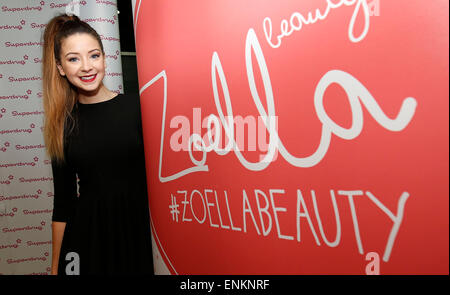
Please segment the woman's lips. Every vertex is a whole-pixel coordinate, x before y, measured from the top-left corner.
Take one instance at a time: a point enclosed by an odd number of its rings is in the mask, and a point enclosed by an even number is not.
[[[86,79],[82,79],[82,77],[80,77],[80,80],[85,83],[88,83],[94,81],[97,75],[98,74],[95,74],[90,76],[84,76],[86,77],[90,77],[92,76],[92,78],[87,80]]]

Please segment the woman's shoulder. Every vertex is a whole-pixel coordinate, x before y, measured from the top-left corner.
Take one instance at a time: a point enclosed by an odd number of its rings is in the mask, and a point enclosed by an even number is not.
[[[116,98],[120,99],[122,101],[128,104],[139,104],[140,102],[140,97],[138,93],[119,93]]]
[[[115,98],[119,100],[119,102],[117,105],[123,112],[123,109],[127,109],[134,113],[135,112],[139,112],[140,114],[140,97],[138,93],[121,93]]]

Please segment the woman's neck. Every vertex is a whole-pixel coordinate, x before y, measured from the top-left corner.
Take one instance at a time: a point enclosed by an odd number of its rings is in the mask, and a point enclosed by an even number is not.
[[[111,99],[116,96],[116,93],[111,91],[108,89],[102,84],[98,89],[96,92],[92,92],[86,93],[78,91],[78,101],[83,104],[88,104],[97,103]]]

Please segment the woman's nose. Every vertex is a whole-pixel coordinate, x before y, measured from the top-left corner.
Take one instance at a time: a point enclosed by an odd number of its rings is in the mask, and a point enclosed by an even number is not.
[[[92,64],[89,59],[83,59],[82,62],[81,69],[86,72],[89,72],[92,68]]]

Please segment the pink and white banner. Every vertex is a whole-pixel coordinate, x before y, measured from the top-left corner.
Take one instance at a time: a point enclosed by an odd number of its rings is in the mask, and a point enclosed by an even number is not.
[[[0,189],[0,274],[49,274],[51,258],[51,220],[53,205],[53,189],[51,163],[46,155],[42,132],[43,116],[41,76],[42,54],[42,35],[46,24],[53,16],[67,11],[78,15],[96,29],[101,36],[106,53],[107,63],[105,85],[115,92],[123,92],[122,71],[121,65],[117,7],[116,1],[98,1],[91,0],[81,1],[53,0],[32,1],[0,0]]]
[[[180,0],[138,0],[134,3],[134,21],[148,179],[149,196],[156,273],[185,274],[448,274],[449,270],[449,20],[449,1],[325,0],[247,0],[186,1]]]

